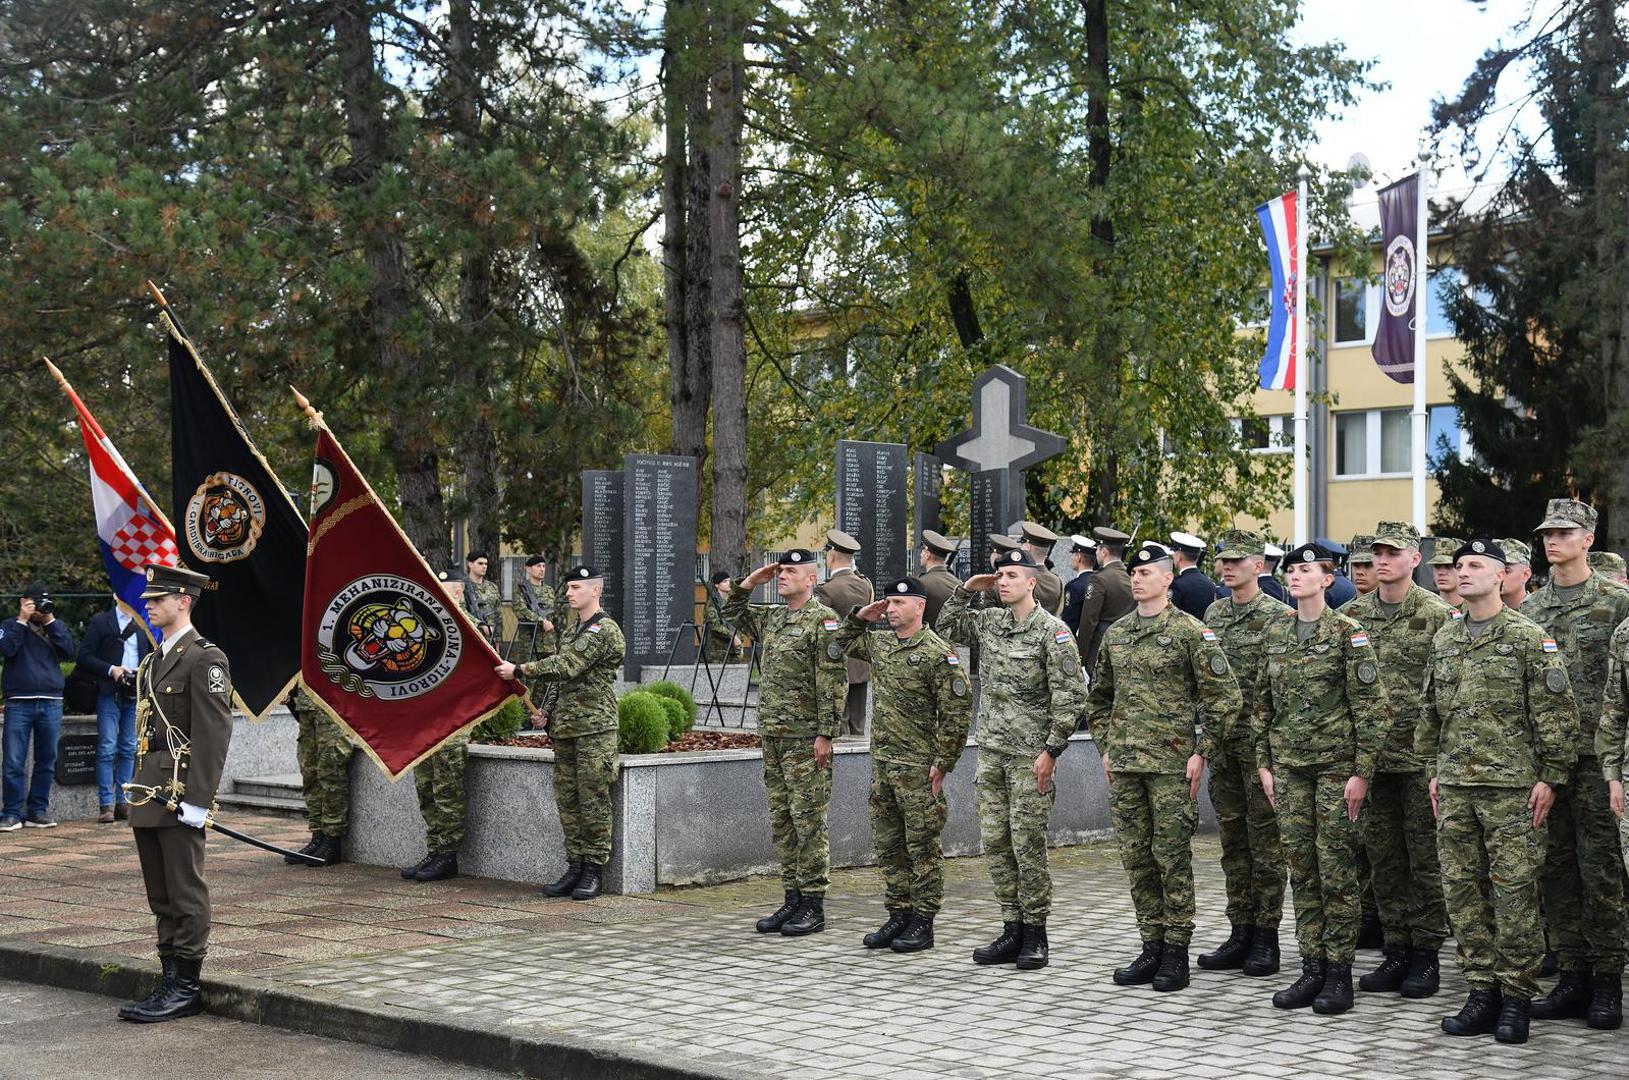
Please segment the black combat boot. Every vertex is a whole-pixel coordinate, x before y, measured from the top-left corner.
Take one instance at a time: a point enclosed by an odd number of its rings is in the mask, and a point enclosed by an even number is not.
[[[1557,955],[1552,951],[1546,951],[1542,958],[1538,974],[1540,978],[1550,978],[1556,976],[1559,970],[1559,961]]]
[[[762,933],[774,933],[779,931],[800,905],[800,893],[795,890],[786,890],[783,904],[772,913],[758,920],[756,924],[756,931]]]
[[[1584,1018],[1588,1012],[1592,997],[1592,984],[1590,973],[1563,970],[1556,985],[1550,993],[1532,1001],[1530,1013],[1533,1019],[1546,1020]]]
[[[600,864],[584,861],[582,868],[582,872],[571,894],[573,900],[584,901],[596,898],[601,894],[603,887],[603,868]]]
[[[201,958],[190,959],[177,957],[174,962],[175,973],[164,994],[155,1001],[133,1010],[125,1019],[141,1023],[157,1023],[194,1015],[202,1011],[203,1005],[200,978]]]
[[[571,894],[583,872],[583,862],[578,860],[571,860],[561,877],[555,881],[544,886],[542,891],[545,896],[556,898],[567,896]]]
[[[311,855],[319,844],[322,834],[313,831],[309,840],[298,852],[303,855]],[[284,855],[284,862],[290,865],[306,865],[306,861],[293,855]]]
[[[1277,928],[1256,926],[1250,951],[1243,964],[1243,973],[1250,976],[1265,976],[1275,974],[1280,970],[1281,957]]]
[[[802,895],[798,908],[779,929],[783,936],[798,937],[818,932],[824,930],[823,895]]]
[[[1610,974],[1597,972],[1592,977],[1593,994],[1586,1016],[1588,1026],[1597,1029],[1618,1029],[1622,1024],[1622,989],[1621,974],[1616,973]]]
[[[1408,948],[1397,946],[1387,946],[1384,950],[1384,958],[1381,964],[1373,971],[1363,975],[1359,980],[1359,989],[1365,992],[1396,992],[1402,986],[1410,971],[1412,953]]]
[[[1326,965],[1324,985],[1313,1001],[1313,1012],[1322,1015],[1338,1015],[1350,1010],[1353,1004],[1353,991],[1350,964],[1335,964],[1331,963]]]
[[[1159,968],[1152,981],[1152,988],[1157,991],[1165,992],[1178,990],[1188,987],[1190,979],[1188,951],[1186,947],[1167,943],[1163,947]]]
[[[1049,962],[1049,950],[1045,924],[1022,923],[1022,946],[1016,958],[1016,967],[1020,970],[1038,970],[1046,967]]]
[[[1440,988],[1440,974],[1439,949],[1414,948],[1411,952],[1407,977],[1402,982],[1400,992],[1403,997],[1413,999],[1421,999],[1435,995]]]
[[[1384,932],[1382,924],[1377,915],[1365,914],[1361,918],[1356,948],[1361,949],[1382,949],[1384,944]]]
[[[1530,1004],[1528,999],[1514,997],[1506,995],[1503,999],[1494,1033],[1497,1042],[1512,1044],[1523,1044],[1528,1041]]]
[[[427,852],[425,856],[416,863],[401,869],[400,874],[403,879],[414,880],[416,876],[434,857],[435,852]]]
[[[1145,941],[1142,945],[1142,951],[1130,964],[1114,971],[1112,977],[1117,985],[1125,986],[1144,985],[1152,982],[1159,969],[1163,951],[1163,943],[1159,941]]]
[[[343,856],[343,843],[341,837],[321,834],[315,847],[306,854],[321,860],[323,866],[330,866],[344,861]]]
[[[862,944],[869,949],[880,949],[889,947],[911,922],[912,913],[908,908],[898,910],[889,910],[888,918],[878,929],[865,935]]]
[[[1457,1036],[1476,1036],[1494,1033],[1498,1023],[1501,1006],[1501,993],[1496,989],[1472,989],[1458,1015],[1442,1018],[1441,1027],[1445,1033]]]
[[[161,976],[160,980],[151,993],[144,1000],[123,1004],[117,1014],[120,1019],[132,1019],[131,1013],[150,1009],[166,994],[175,976],[175,960],[173,956],[160,954]]]
[[[433,853],[423,866],[416,871],[413,879],[423,882],[446,880],[458,875],[457,851],[441,851]]]
[[[1197,959],[1198,966],[1205,970],[1233,970],[1242,968],[1253,944],[1255,928],[1249,925],[1236,923],[1231,926],[1230,936],[1214,951],[1200,954]]]
[[[934,947],[933,917],[912,914],[908,925],[893,941],[891,947],[894,952],[905,953],[927,950]]]
[[[1288,987],[1274,994],[1272,1002],[1275,1007],[1286,1009],[1295,1009],[1304,1008],[1312,1004],[1323,988],[1326,980],[1326,965],[1324,961],[1304,958],[1302,962],[1302,975]]]
[[[972,954],[974,962],[983,965],[988,965],[1009,963],[1016,959],[1023,945],[1022,930],[1022,922],[1004,922],[1002,933],[988,945],[975,949]]]

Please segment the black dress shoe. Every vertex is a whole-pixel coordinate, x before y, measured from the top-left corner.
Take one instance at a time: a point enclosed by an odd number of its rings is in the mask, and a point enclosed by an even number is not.
[[[1023,924],[1019,922],[1004,922],[1002,933],[988,945],[974,949],[972,958],[976,964],[987,965],[1009,963],[1015,961],[1022,948],[1023,942],[1022,932]]]
[[[1158,970],[1152,981],[1152,990],[1164,992],[1175,991],[1188,987],[1190,979],[1187,947],[1168,944],[1164,945]]]
[[[1326,978],[1326,965],[1323,960],[1303,959],[1301,976],[1288,987],[1274,994],[1272,1002],[1275,1007],[1286,1009],[1299,1009],[1312,1005],[1323,988]]]
[[[876,930],[865,935],[863,939],[863,946],[869,949],[880,949],[889,947],[911,922],[912,914],[909,909],[889,910],[887,920]]]
[[[542,891],[545,896],[557,898],[569,895],[575,887],[583,871],[583,862],[574,860],[568,862],[567,867],[561,877],[543,887]]]
[[[1142,948],[1142,952],[1129,964],[1114,971],[1112,977],[1115,984],[1123,986],[1145,985],[1152,982],[1158,971],[1163,951],[1163,943],[1159,941],[1144,941]]]
[[[1020,970],[1038,970],[1046,967],[1049,962],[1049,949],[1045,925],[1024,923],[1022,927],[1022,944],[1015,961],[1016,968]]]
[[[162,995],[150,1003],[145,1002],[122,1018],[139,1023],[158,1023],[194,1015],[202,1011],[203,1004],[200,979],[201,960],[176,957],[175,962],[175,973]]]
[[[1242,968],[1253,944],[1254,927],[1244,924],[1232,924],[1230,936],[1214,951],[1200,954],[1197,959],[1198,966],[1205,970],[1233,970]]]
[[[891,945],[892,952],[903,953],[921,951],[934,948],[933,917],[912,914],[908,925],[893,941]]]
[[[1592,977],[1593,994],[1586,1016],[1587,1023],[1590,1028],[1609,1030],[1619,1028],[1622,1024],[1622,989],[1621,974],[1608,974],[1597,972]]]
[[[1532,1018],[1542,1020],[1583,1018],[1587,1015],[1592,998],[1592,982],[1590,973],[1563,970],[1556,985],[1550,993],[1532,1001],[1530,1012]]]
[[[796,890],[787,890],[783,904],[772,913],[758,920],[756,924],[756,931],[762,933],[777,933],[799,907],[800,895]]]
[[[1501,995],[1498,989],[1472,989],[1458,1015],[1443,1018],[1441,1025],[1443,1031],[1454,1036],[1474,1036],[1494,1033],[1498,1023],[1501,1006]]]
[[[1244,962],[1242,969],[1245,975],[1258,977],[1276,974],[1280,969],[1281,957],[1277,927],[1266,927],[1256,926],[1250,951]]]
[[[582,872],[571,894],[573,900],[584,901],[598,897],[601,893],[603,886],[603,868],[598,864],[585,861],[582,867]]]
[[[313,831],[308,842],[297,851],[303,855],[311,855],[321,839],[321,834]],[[291,854],[283,856],[285,863],[291,865],[307,865],[306,861]]]
[[[1506,995],[1503,999],[1494,1033],[1497,1042],[1510,1044],[1523,1044],[1528,1041],[1530,1004],[1529,1000]]]
[[[441,851],[433,854],[414,874],[414,880],[425,882],[444,880],[456,877],[458,873],[457,851]]]
[[[796,937],[819,932],[824,929],[823,896],[802,895],[797,909],[780,927],[780,932],[783,936]]]
[[[1313,1001],[1313,1012],[1322,1015],[1339,1015],[1351,1009],[1353,1002],[1353,992],[1350,964],[1326,964],[1324,985]]]
[[[1377,915],[1364,915],[1361,920],[1356,948],[1361,949],[1382,949],[1384,944],[1384,933],[1383,926]]]
[[[1440,972],[1439,951],[1435,949],[1416,949],[1411,950],[1408,973],[1400,988],[1400,992],[1403,997],[1413,999],[1421,999],[1435,995],[1440,987]]]
[[[151,993],[143,1001],[126,1003],[119,1010],[117,1015],[121,1019],[132,1019],[131,1014],[150,1009],[162,998],[166,995],[175,977],[176,970],[174,956],[160,954],[159,958],[161,967],[161,978]]]
[[[1389,946],[1384,949],[1384,958],[1381,964],[1373,971],[1363,975],[1359,980],[1359,989],[1365,992],[1397,992],[1409,974],[1411,953],[1405,947]]]

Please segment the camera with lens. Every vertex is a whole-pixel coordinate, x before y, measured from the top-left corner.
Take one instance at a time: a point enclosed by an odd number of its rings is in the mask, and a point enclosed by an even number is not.
[[[133,670],[126,669],[118,680],[118,685],[121,690],[128,691],[134,691],[136,684],[136,672]]]
[[[36,602],[35,607],[35,611],[42,615],[50,615],[54,613],[54,602],[51,598],[47,597]]]

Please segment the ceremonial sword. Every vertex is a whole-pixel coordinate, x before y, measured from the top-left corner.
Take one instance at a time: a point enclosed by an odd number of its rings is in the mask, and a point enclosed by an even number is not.
[[[268,852],[285,856],[313,866],[327,865],[326,860],[305,853],[284,848],[224,825],[215,820],[212,811],[206,811],[205,827],[223,835]],[[157,799],[170,812],[180,815],[180,801],[171,796],[166,796],[157,788],[146,785],[128,783],[121,785],[127,794],[134,792],[144,792],[146,797],[139,801],[132,799],[127,801],[132,805],[139,805]]]

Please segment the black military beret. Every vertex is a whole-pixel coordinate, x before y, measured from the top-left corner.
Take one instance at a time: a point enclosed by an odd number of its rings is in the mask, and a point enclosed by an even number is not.
[[[570,569],[564,576],[565,581],[585,581],[602,578],[602,574],[596,569],[587,565],[579,565]]]
[[[1162,561],[1168,561],[1171,557],[1170,552],[1162,546],[1155,544],[1140,547],[1132,554],[1129,560],[1130,567],[1134,568]]]
[[[927,593],[920,580],[914,577],[907,576],[889,585],[885,591],[885,597],[893,597],[897,596],[927,598]]]
[[[540,554],[536,554],[527,558],[524,563],[525,567],[529,568],[536,565],[542,564],[546,564],[547,561],[546,557]]]
[[[1309,542],[1297,546],[1286,552],[1283,558],[1284,567],[1305,563],[1333,562],[1336,556],[1315,542]]]
[[[801,548],[793,548],[782,551],[777,560],[780,565],[804,566],[811,565],[816,561],[814,555],[810,550]]]
[[[1509,559],[1504,549],[1496,540],[1486,537],[1477,537],[1468,541],[1456,550],[1453,557],[1455,564],[1462,558],[1468,555],[1476,555],[1494,559],[1503,564],[1508,565]]]
[[[1033,569],[1040,569],[1039,565],[1027,551],[1021,548],[1016,548],[1000,552],[996,562],[997,567],[1015,566]]]

